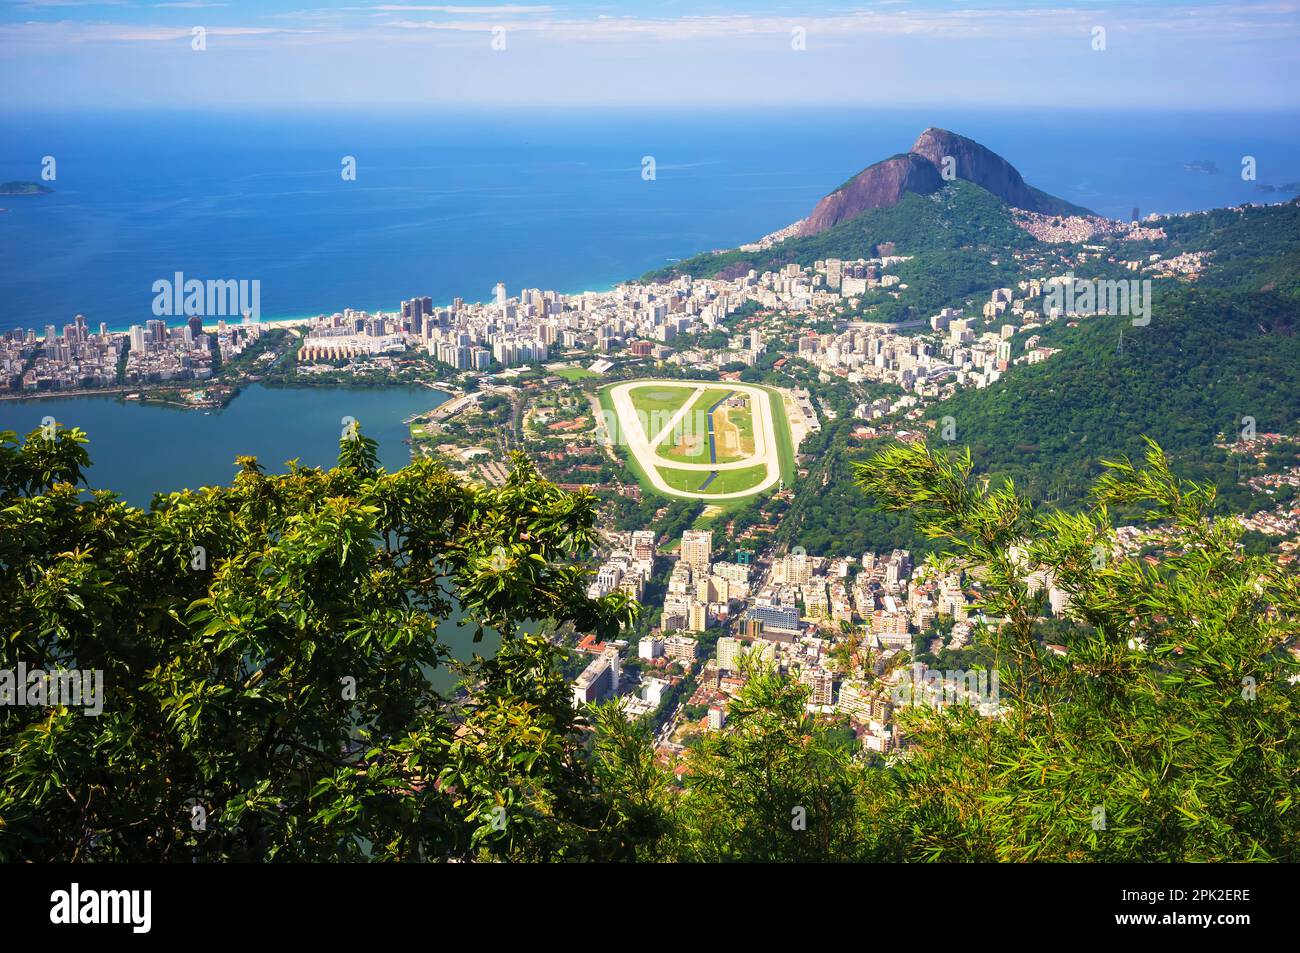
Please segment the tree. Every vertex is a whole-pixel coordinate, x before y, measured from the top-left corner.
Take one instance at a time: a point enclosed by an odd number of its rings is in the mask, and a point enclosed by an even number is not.
[[[687,789],[676,806],[675,850],[680,859],[700,861],[842,861],[871,859],[877,850],[876,825],[869,824],[869,815],[881,802],[872,792],[882,786],[884,777],[851,760],[833,729],[815,723],[805,711],[808,690],[748,655],[742,663],[749,680],[729,706],[727,730],[710,733],[690,752],[687,762]]]
[[[1297,859],[1300,855],[1300,813],[1294,797],[1300,777],[1300,730],[1296,726],[1296,662],[1287,651],[1300,633],[1300,585],[1274,561],[1240,549],[1241,526],[1231,518],[1212,518],[1215,490],[1173,478],[1163,451],[1149,440],[1143,468],[1124,460],[1106,463],[1087,513],[1039,512],[1009,484],[994,490],[970,480],[970,454],[955,458],[923,446],[895,446],[858,468],[858,483],[887,509],[911,512],[919,530],[983,573],[982,613],[999,623],[980,632],[996,657],[1004,706],[1001,718],[980,717],[968,708],[911,708],[902,719],[917,747],[897,772],[888,816],[912,836],[905,855],[932,860],[1110,860],[1187,861]],[[1139,507],[1174,530],[1183,548],[1155,566],[1116,556],[1109,506]],[[1030,577],[1046,571],[1071,600],[1067,615],[1080,625],[1063,657],[1045,649],[1034,634],[1046,593]]]
[[[1215,490],[1174,478],[1159,447],[1149,444],[1144,467],[1110,462],[1086,512],[1039,511],[1012,486],[972,481],[970,457],[900,444],[857,466],[857,483],[889,511],[910,513],[919,531],[980,580],[982,619],[970,654],[996,670],[1001,692],[993,718],[962,706],[906,708],[894,714],[910,742],[904,757],[867,760],[843,730],[808,716],[806,689],[751,657],[724,731],[707,733],[687,755],[684,791],[657,762],[648,724],[629,723],[616,705],[574,710],[555,646],[520,629],[522,620],[545,618],[608,638],[636,614],[623,596],[587,601],[581,559],[592,543],[593,497],[557,491],[520,459],[504,487],[468,487],[428,460],[389,474],[376,467],[373,441],[346,434],[337,467],[269,476],[249,457],[231,486],[157,496],[148,512],[75,488],[89,462],[80,431],[35,432],[22,444],[0,433],[0,690],[11,694],[0,708],[0,857],[33,860],[501,859],[506,860],[1292,860],[1300,858],[1296,663],[1288,652],[1300,634],[1300,584],[1269,556],[1244,551],[1238,522],[1213,516]],[[1182,547],[1153,565],[1117,554],[1109,507],[1139,508],[1173,530]],[[103,697],[12,703],[18,665],[50,672],[103,672]],[[454,661],[436,638],[437,623],[455,613],[504,635],[494,658]],[[458,699],[432,690],[427,673],[436,666],[456,667],[468,692]],[[1070,597],[1063,619],[1043,620],[1046,579]],[[1047,636],[1065,642],[1064,656],[1044,647]]]
[[[407,860],[458,857],[603,856],[606,818],[617,816],[579,756],[583,723],[571,706],[550,645],[518,629],[523,620],[549,618],[610,638],[635,615],[625,596],[588,601],[582,558],[593,542],[594,498],[564,493],[540,479],[521,457],[504,487],[469,487],[426,459],[389,474],[376,466],[375,443],[355,432],[343,435],[338,467],[269,475],[251,458],[242,458],[232,486],[158,495],[148,511],[128,506],[108,492],[77,490],[89,460],[81,431],[34,432],[20,446],[13,432],[0,433],[0,669],[102,674],[102,714],[85,714],[86,703],[0,706],[0,857],[29,860]],[[437,623],[455,614],[503,634],[504,646],[494,659],[456,662],[437,638]],[[471,693],[462,701],[433,690],[427,674],[440,665],[460,670]]]

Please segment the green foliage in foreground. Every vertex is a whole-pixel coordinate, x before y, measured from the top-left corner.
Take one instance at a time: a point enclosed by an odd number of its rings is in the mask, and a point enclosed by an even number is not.
[[[983,568],[983,612],[1002,623],[981,633],[981,646],[996,661],[1005,716],[993,719],[963,707],[907,709],[900,720],[916,747],[906,759],[883,768],[846,755],[834,729],[805,715],[803,690],[769,672],[757,672],[732,706],[729,731],[707,737],[688,757],[687,790],[665,806],[670,834],[657,844],[665,856],[698,860],[1194,861],[1300,859],[1300,745],[1295,662],[1284,649],[1300,635],[1300,585],[1268,558],[1246,555],[1237,545],[1241,530],[1233,520],[1212,519],[1213,491],[1175,480],[1160,449],[1150,445],[1144,468],[1114,462],[1094,489],[1092,509],[1085,513],[1038,512],[1010,488],[991,491],[970,479],[970,461],[900,444],[858,467],[858,483],[888,510],[910,511],[918,527],[956,557]],[[1158,566],[1111,558],[1110,505],[1140,505],[1177,529],[1187,548]],[[1037,637],[1046,596],[1028,577],[1047,569],[1074,601],[1072,635],[1065,658],[1046,651]]]
[[[630,724],[613,705],[575,713],[553,647],[518,630],[522,619],[548,617],[607,637],[633,615],[625,601],[585,599],[586,574],[574,562],[592,543],[593,498],[560,493],[521,463],[503,488],[468,488],[428,461],[384,474],[368,440],[344,439],[338,468],[268,476],[249,458],[231,487],[160,496],[146,513],[101,492],[82,499],[74,485],[88,461],[80,433],[0,439],[0,667],[104,669],[104,713],[92,718],[71,707],[0,708],[0,858],[40,860],[340,859],[679,860],[1252,860],[1300,858],[1300,743],[1294,661],[1285,650],[1300,634],[1300,586],[1269,558],[1243,552],[1236,522],[1211,518],[1214,491],[1177,481],[1153,444],[1143,467],[1110,463],[1086,513],[1040,512],[1008,486],[994,491],[971,480],[971,463],[916,446],[894,446],[856,468],[859,485],[887,510],[910,513],[918,529],[983,578],[983,613],[1002,622],[980,634],[981,657],[995,659],[1006,715],[983,719],[967,708],[910,708],[899,717],[915,749],[887,766],[855,754],[843,730],[807,715],[803,688],[759,667],[730,708],[728,729],[705,736],[688,754],[683,788],[657,761],[646,724]],[[1157,566],[1111,558],[1109,506],[1143,507],[1176,529],[1186,548]],[[504,633],[496,658],[453,664],[436,638],[436,622],[454,612],[453,596],[470,619]],[[1030,572],[1046,569],[1074,601],[1066,657],[1041,647],[1043,593],[1030,586]],[[474,691],[459,701],[431,690],[428,669],[458,664]],[[195,830],[193,804],[205,807],[205,827]],[[194,569],[194,546],[206,550],[206,568]]]
[[[12,431],[0,436],[0,668],[103,670],[103,713],[91,718],[79,707],[0,707],[0,858],[11,860],[217,860],[601,856],[602,845],[620,839],[580,757],[580,726],[549,644],[517,632],[521,620],[551,618],[608,636],[633,615],[623,596],[594,603],[585,597],[586,574],[575,561],[591,547],[594,498],[562,493],[520,462],[506,486],[469,488],[432,463],[419,460],[391,475],[376,467],[373,440],[345,436],[337,469],[296,468],[274,477],[246,457],[232,486],[158,496],[150,512],[130,507],[104,491],[87,497],[75,487],[90,459],[76,430],[45,437],[38,430],[19,446]],[[497,658],[461,666],[478,691],[462,706],[433,690],[427,674],[452,663],[435,630],[457,604],[468,620],[507,636]]]
[[[1008,717],[992,720],[959,713],[929,714],[914,725],[920,751],[898,773],[899,817],[910,831],[907,853],[928,859],[1203,861],[1300,858],[1300,808],[1294,799],[1300,775],[1299,689],[1287,681],[1299,668],[1285,649],[1300,635],[1300,585],[1269,558],[1246,555],[1237,546],[1242,531],[1234,519],[1211,518],[1215,491],[1174,479],[1161,449],[1149,442],[1144,468],[1113,461],[1094,488],[1088,513],[1037,512],[1009,486],[993,491],[971,484],[969,457],[954,460],[923,447],[895,447],[859,468],[859,484],[889,509],[910,511],[921,530],[985,573],[983,611],[1004,623],[984,636],[997,660]],[[1111,558],[1110,506],[1141,506],[1176,531],[1185,548],[1159,565]],[[1034,569],[1047,569],[1071,598],[1073,619],[1084,624],[1063,658],[1045,651],[1032,635],[1046,596],[1027,579]]]

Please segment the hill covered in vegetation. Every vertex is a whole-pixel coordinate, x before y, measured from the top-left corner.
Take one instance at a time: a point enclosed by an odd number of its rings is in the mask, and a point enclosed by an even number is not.
[[[908,193],[893,207],[868,210],[817,234],[791,238],[760,251],[735,250],[698,255],[645,275],[642,280],[666,281],[681,275],[702,277],[743,275],[751,269],[759,272],[776,270],[793,262],[805,267],[825,258],[855,259],[875,257],[881,245],[892,245],[892,254],[920,256],[969,249],[1002,249],[1030,245],[1034,240],[1016,225],[1010,208],[990,193],[971,183],[958,181],[946,184],[942,189],[927,195]]]
[[[1142,453],[1144,434],[1159,441],[1185,473],[1216,481],[1232,503],[1235,472],[1228,472],[1225,454],[1212,446],[1219,433],[1234,438],[1252,419],[1257,432],[1295,432],[1300,412],[1300,206],[1292,204],[1239,211],[1223,210],[1169,221],[1167,255],[1191,251],[1211,251],[1210,267],[1196,283],[1156,282],[1149,326],[1135,327],[1122,315],[1081,318],[1077,328],[1063,330],[1051,343],[1062,350],[1041,364],[1015,366],[999,381],[985,389],[964,391],[927,411],[932,420],[951,415],[957,423],[957,443],[970,446],[978,470],[995,477],[1012,477],[1031,497],[1078,501],[1086,484],[1101,473],[1100,459]]]

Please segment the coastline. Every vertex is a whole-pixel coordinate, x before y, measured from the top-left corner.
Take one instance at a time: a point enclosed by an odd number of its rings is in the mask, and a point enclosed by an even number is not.
[[[0,392],[0,401],[37,401],[67,398],[103,397],[142,391],[150,385],[115,385],[105,388],[31,392]],[[421,387],[454,396],[460,393],[451,384],[424,381],[383,383],[356,383],[345,381],[332,381],[324,383],[295,382],[277,382],[266,386],[306,390],[327,388],[350,389],[382,389],[389,386],[412,387]],[[142,397],[138,401],[143,405],[166,405],[177,409],[210,411],[214,409],[223,409],[235,400],[243,390],[242,386],[235,388],[217,408],[207,405],[191,405]],[[248,385],[266,383],[259,378],[242,382]],[[196,387],[204,382],[189,381]]]
[[[716,248],[705,251],[685,254],[681,257],[665,259],[663,263],[649,266],[636,274],[613,281],[583,283],[583,287],[573,290],[563,290],[557,287],[548,289],[567,296],[579,296],[585,294],[608,294],[621,285],[639,281],[645,274],[692,258],[709,255],[762,250],[793,236],[787,234],[804,220],[800,219],[756,240],[727,248]],[[401,306],[396,307],[355,308],[349,305],[331,311],[273,316],[262,319],[257,323],[266,328],[289,329],[308,325],[316,318],[340,312],[346,308],[372,314],[397,312]],[[1151,213],[1147,216],[1161,219],[1182,217],[1242,206],[1211,206],[1184,211]],[[237,326],[243,320],[238,316],[223,316],[215,320],[204,320],[203,327],[205,331],[216,331],[220,319]],[[113,334],[127,334],[132,324],[107,323],[107,330]],[[1292,198],[1276,198],[1271,201],[1259,200],[1245,204],[1256,205],[1287,204]],[[452,299],[433,304],[435,308],[442,309],[452,307]],[[185,315],[164,316],[170,321],[184,323]],[[1096,218],[1123,223],[1122,219],[1097,214]],[[149,315],[134,323],[141,324],[157,316]],[[15,325],[11,328],[0,328],[0,332],[17,329],[26,325]],[[486,297],[468,303],[483,304],[489,302]],[[44,335],[40,333],[35,340],[44,341]]]
[[[33,393],[19,392],[15,393],[7,392],[0,392],[0,400],[11,401],[38,400],[63,397],[68,398],[106,396],[138,390],[138,386],[115,385],[107,388],[80,389],[61,391],[46,391]]]
[[[261,319],[257,323],[264,327],[277,328],[290,328],[308,325],[316,318],[340,312],[345,308],[339,308],[334,311],[274,316]],[[587,294],[607,294],[620,285],[638,279],[634,278],[625,278],[616,282],[588,286],[576,291],[557,291],[561,294],[572,296]],[[238,325],[243,321],[239,316],[224,316],[215,320],[204,319],[203,327],[205,331],[217,331],[219,321],[224,320],[229,324]],[[371,314],[396,312],[400,310],[400,301],[398,307],[357,308],[344,306],[356,311],[364,311]],[[108,323],[107,328],[111,334],[127,334],[132,325]],[[434,308],[451,308],[453,301],[449,300],[435,304]],[[163,316],[170,321],[185,323],[185,316]],[[141,324],[158,316],[149,315],[134,324]],[[489,299],[485,298],[468,303],[482,304],[487,303]],[[44,334],[38,334],[37,340],[44,341]],[[0,333],[12,329],[0,329]]]

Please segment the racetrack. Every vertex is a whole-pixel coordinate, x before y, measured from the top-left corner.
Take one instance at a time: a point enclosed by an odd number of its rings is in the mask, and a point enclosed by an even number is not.
[[[748,384],[667,380],[656,379],[632,381],[614,385],[608,392],[618,421],[617,432],[655,490],[668,496],[715,501],[745,498],[768,489],[782,479],[770,395],[766,390]],[[689,463],[669,460],[657,453],[658,448],[676,429],[701,393],[710,388],[724,388],[748,396],[753,410],[755,452],[745,458],[724,463]],[[760,481],[751,487],[736,491],[713,493],[675,489],[664,480],[659,469],[699,472],[703,475],[713,471],[752,469],[761,465],[764,469]],[[656,387],[688,388],[694,392],[666,424],[653,434],[647,434],[643,428],[644,414],[639,415],[631,395],[632,390],[652,385]]]

